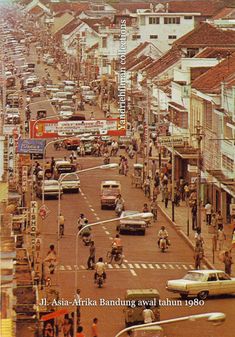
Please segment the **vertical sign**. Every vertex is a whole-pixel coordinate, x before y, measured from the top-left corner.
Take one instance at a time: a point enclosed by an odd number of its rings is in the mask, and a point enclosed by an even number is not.
[[[31,249],[33,260],[34,262],[34,257],[36,246],[36,238],[37,226],[37,222],[38,206],[37,201],[31,201],[30,214],[30,225],[31,243]]]
[[[13,182],[15,169],[15,152],[14,141],[14,137],[13,135],[9,135],[8,138],[8,178],[9,182]]]
[[[25,191],[26,193],[28,189],[27,187],[28,183],[27,185],[28,181],[28,167],[26,166],[22,166],[22,190],[23,194]]]

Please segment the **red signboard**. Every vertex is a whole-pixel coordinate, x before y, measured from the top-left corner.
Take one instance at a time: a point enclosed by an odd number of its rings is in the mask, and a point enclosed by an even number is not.
[[[50,138],[54,138],[58,136],[57,129],[58,120],[56,119],[54,120],[42,120],[38,121],[34,120],[30,121],[30,138],[36,138],[41,139]]]

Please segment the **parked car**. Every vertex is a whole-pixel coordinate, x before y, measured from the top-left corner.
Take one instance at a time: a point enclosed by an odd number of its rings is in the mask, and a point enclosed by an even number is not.
[[[125,219],[120,219],[120,222],[118,226],[117,225],[117,230],[118,230],[120,234],[124,234],[128,233],[135,234],[145,235],[145,233],[147,225],[146,221],[138,216],[137,217],[133,217],[127,218],[125,217],[127,216],[139,213],[141,212],[137,211],[128,210],[122,212],[120,218],[124,218]]]
[[[45,180],[45,181],[38,184],[36,188],[36,193],[37,197],[42,198],[43,190],[44,192],[44,197],[47,198],[59,198],[59,194],[62,194],[63,192],[62,186],[60,186],[58,181],[56,180]]]
[[[61,185],[63,189],[63,192],[71,191],[79,193],[80,185],[80,180],[78,175],[79,174],[73,173],[68,175],[64,174],[61,174],[59,178],[60,181],[61,179]]]
[[[37,86],[33,88],[32,88],[31,92],[31,96],[34,97],[40,97],[41,95],[41,87]]]
[[[187,297],[192,296],[197,297],[201,300],[205,300],[209,295],[216,295],[231,294],[235,293],[235,278],[232,278],[224,272],[220,270],[212,270],[194,270],[188,271],[186,275],[181,279],[171,280],[167,281],[166,288],[168,291],[180,294],[182,299],[187,299]]]
[[[7,108],[6,110],[5,119],[5,123],[8,124],[20,124],[20,113],[18,108]]]

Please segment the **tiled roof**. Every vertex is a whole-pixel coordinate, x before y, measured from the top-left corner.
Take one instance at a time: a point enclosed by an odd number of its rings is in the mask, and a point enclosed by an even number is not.
[[[88,49],[85,51],[88,53],[93,50],[98,49],[99,45],[98,41],[97,43],[96,43],[93,45]]]
[[[142,60],[136,65],[131,68],[131,71],[137,71],[141,70],[145,68],[149,65],[154,61],[150,56],[146,56],[144,60]]]
[[[176,63],[181,59],[181,51],[176,48],[172,48],[160,58],[151,63],[150,65],[145,68],[145,69],[147,73],[147,77],[152,78],[160,74]]]
[[[100,25],[109,26],[111,22],[112,21],[108,18],[106,17],[98,19],[82,19],[82,21],[88,25],[90,27],[97,32],[99,31],[99,27]]]
[[[127,60],[126,61],[125,67],[127,71],[128,70],[135,66],[141,62],[146,59],[147,56],[145,55],[140,55],[142,56],[137,57],[139,56],[134,57],[130,59],[130,58]]]
[[[137,9],[149,9],[150,7],[150,3],[142,2],[138,2],[134,3],[115,3],[110,5],[118,11],[118,12],[122,12],[123,10],[127,10],[132,13],[136,13]]]
[[[66,3],[60,2],[51,2],[50,5],[50,9],[55,13],[66,11],[81,12],[86,10],[89,9],[89,4],[87,3],[74,3],[64,2]]]
[[[221,7],[221,5],[217,3],[213,0],[207,0],[201,1],[195,0],[193,1],[169,1],[168,4],[169,2],[168,12],[173,13],[194,13],[192,12],[200,13],[204,16],[213,16]]]
[[[213,17],[214,20],[223,19],[235,19],[235,8],[224,8],[222,9],[215,15]]]
[[[34,15],[38,15],[45,12],[44,11],[40,6],[39,6],[37,5],[30,10],[29,11],[28,13]]]
[[[213,67],[203,74],[194,80],[192,87],[198,90],[209,93],[218,93],[220,92],[221,82],[224,82],[229,84],[234,82],[235,78],[235,53],[233,53],[219,64]]]
[[[235,30],[223,30],[212,25],[208,23],[202,23],[193,30],[178,39],[174,42],[174,46],[177,46],[181,48],[186,47],[190,47],[197,48],[209,46],[219,46],[223,47],[230,46],[235,46]]]
[[[73,19],[54,34],[54,37],[58,39],[59,38],[63,35],[67,35],[69,34],[81,24],[81,22],[76,19]]]
[[[133,49],[129,52],[126,55],[126,60],[127,62],[129,57],[129,59],[133,59],[131,58],[135,55],[137,55],[145,49],[150,43],[146,41],[146,42],[141,43],[143,42],[141,42],[137,47]]]
[[[213,47],[206,47],[206,48],[202,50],[203,51],[199,53],[194,57],[197,58],[223,58],[227,57],[228,53],[232,53],[235,52],[235,47],[233,48],[214,47]]]

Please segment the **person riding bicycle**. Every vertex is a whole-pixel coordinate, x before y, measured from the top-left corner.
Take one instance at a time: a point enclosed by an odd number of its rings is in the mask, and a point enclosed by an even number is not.
[[[123,198],[122,198],[121,194],[118,194],[115,200],[115,212],[117,213],[121,213],[124,209],[124,203],[125,203]]]
[[[168,246],[170,245],[169,242],[168,237],[168,233],[166,229],[165,230],[165,226],[161,226],[161,228],[158,233],[158,246],[160,246],[160,241],[161,239],[165,239]]]
[[[98,276],[103,276],[104,281],[106,278],[106,274],[105,269],[106,271],[105,264],[103,261],[103,259],[101,256],[98,260],[98,261],[95,266],[95,271],[94,278],[96,281]]]
[[[112,249],[111,253],[112,255],[116,255],[118,253],[122,253],[122,242],[120,236],[117,234],[115,238],[113,240],[112,245]]]

